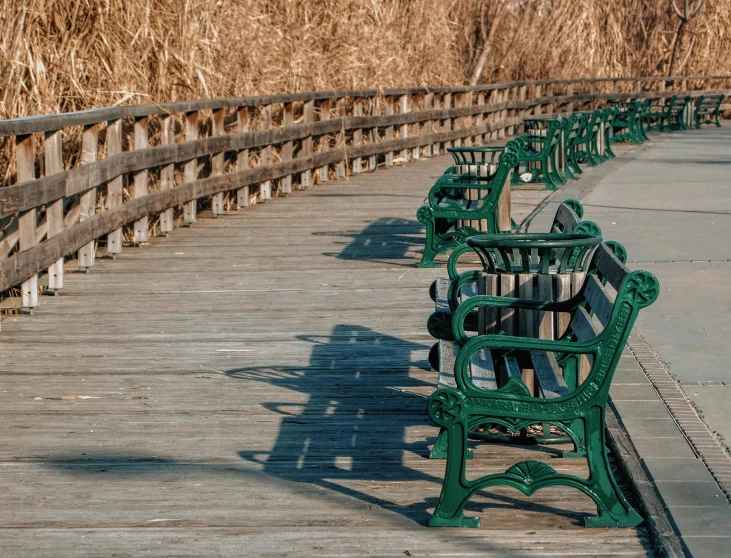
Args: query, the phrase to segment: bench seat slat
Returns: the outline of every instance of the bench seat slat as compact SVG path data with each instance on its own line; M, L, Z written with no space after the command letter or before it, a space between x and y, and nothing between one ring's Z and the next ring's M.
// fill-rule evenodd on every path
M592 310L599 320L603 327L606 327L612 312L614 304L614 300L610 299L609 295L604 289L599 280L593 275L587 276L584 296L590 305Z
M475 354L472 358L470 364L470 375L473 382L478 389L489 390L497 390L497 383L495 371L491 353L489 349L483 349ZM454 374L455 361L459 353L459 347L456 343L440 340L439 345L440 371L439 369L438 388L457 388Z
M551 353L535 350L530 353L536 377L543 397L547 399L552 399L568 395L569 391L564 380L562 372L556 361L555 356Z
M629 272L629 271L614 255L605 243L601 243L597 249L595 255L596 267L602 277L606 278L613 287L618 291L622 282Z
M582 342L589 341L595 338L599 333L585 309L580 307L576 309L574 316L570 324L570 328L574 333L579 341Z

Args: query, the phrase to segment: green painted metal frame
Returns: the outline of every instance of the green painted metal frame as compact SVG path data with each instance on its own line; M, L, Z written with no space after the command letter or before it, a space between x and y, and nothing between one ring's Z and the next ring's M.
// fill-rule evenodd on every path
M519 159L517 144L509 142L503 147L480 147L487 152L501 153L496 172L488 177L481 177L450 174L442 175L430 190L426 202L417 210L417 219L426 226L425 249L418 267L435 267L434 258L439 254L455 248L464 242L467 237L481 233L471 226L458 226L458 221L486 220L488 233L498 233L498 203L509 174ZM465 194L467 190L481 191L480 200L474 200L469 204L477 206L473 209L464 207L466 200Z
M718 95L702 95L697 98L695 102L694 112L693 116L696 129L700 129L702 124L714 124L718 127L721 127L720 120L720 111L721 105L725 97L722 93Z
M628 141L634 144L640 144L649 139L644 132L643 120L645 114L649 107L649 102L640 100L632 100L625 102L616 102L614 103L618 110L615 114L611 124L613 130L613 134L610 139L610 143L615 143Z
M611 380L625 344L640 309L653 304L659 293L659 282L647 271L629 271L616 259L614 266L620 266L628 273L619 287L612 313L604 330L592 341L580 342L569 337L556 341L540 340L506 336L478 336L466 342L459 353L455 367L456 389L438 389L429 399L428 412L431 419L445 430L447 438L447 465L440 499L429 522L429 526L479 527L479 518L464 517L464 507L474 494L491 486L508 485L529 496L541 488L558 485L576 488L591 497L597 506L598 516L585 519L585 525L593 527L635 527L643 521L623 495L610 470L606 450L605 412ZM467 442L470 426L476 422L498 424L515 431L537 423L553 424L565 432L578 444L584 444L590 473L587 479L559 473L544 462L526 461L515 464L504 473L487 475L475 480L468 480L465 473L469 452ZM577 375L580 355L593 355L593 364L587 379L566 396L549 400L532 397L523 384L513 379L496 391L479 390L471 381L468 368L471 356L484 349L503 352L539 350L556 353L560 365L568 375ZM466 303L476 307L480 304L504 308L575 312L585 304L582 290L578 295L560 303L496 297L475 297Z
M557 151L564 126L563 118L527 118L523 121L527 130L545 131L542 135L530 135L526 134L519 136L512 141L518 141L521 147L519 163L515 166L511 182L514 186L525 183L521 178L521 174L531 173L531 182L543 182L548 190L555 190L561 185L566 183L566 179L561 175L557 162ZM521 165L525 166L521 173Z

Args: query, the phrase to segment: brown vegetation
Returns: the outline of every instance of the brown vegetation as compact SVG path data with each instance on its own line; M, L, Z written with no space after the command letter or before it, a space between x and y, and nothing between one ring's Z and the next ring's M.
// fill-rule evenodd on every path
M679 22L668 0L361 0L2 0L0 51L0 118L83 109L122 103L137 103L322 89L467 84L481 62L480 82L525 79L643 75L667 75ZM676 73L690 75L728 73L731 68L731 1L711 0L682 32L693 36L692 50Z

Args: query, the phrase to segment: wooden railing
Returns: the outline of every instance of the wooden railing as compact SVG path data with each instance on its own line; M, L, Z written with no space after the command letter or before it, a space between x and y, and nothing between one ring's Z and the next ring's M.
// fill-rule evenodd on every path
M589 109L610 98L662 98L684 91L694 95L709 91L729 92L731 75L675 78L625 78L515 82L473 87L392 89L388 90L331 91L148 105L120 106L59 115L43 115L0 122L1 163L6 185L0 189L0 291L6 295L2 307L31 308L37 305L40 288L54 291L63 287L64 258L77 254L79 268L92 268L97 253L120 254L125 244L144 243L152 235L168 233L178 224L193 224L202 208L216 215L333 179L434 155L452 145L477 144L515 134L525 116ZM7 294L20 284L20 296L7 298Z

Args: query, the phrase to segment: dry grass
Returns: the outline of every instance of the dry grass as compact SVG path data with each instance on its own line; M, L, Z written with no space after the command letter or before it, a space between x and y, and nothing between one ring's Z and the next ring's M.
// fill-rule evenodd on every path
M0 51L0 118L83 109L107 105L321 89L460 84L466 82L478 42L481 0L211 0L2 0ZM481 81L622 75L663 75L666 70L671 33L678 25L666 0L509 0ZM720 74L731 69L731 1L711 0L695 23L698 38L683 74ZM533 6L517 37L516 33L524 7ZM489 14L497 0L486 0Z

